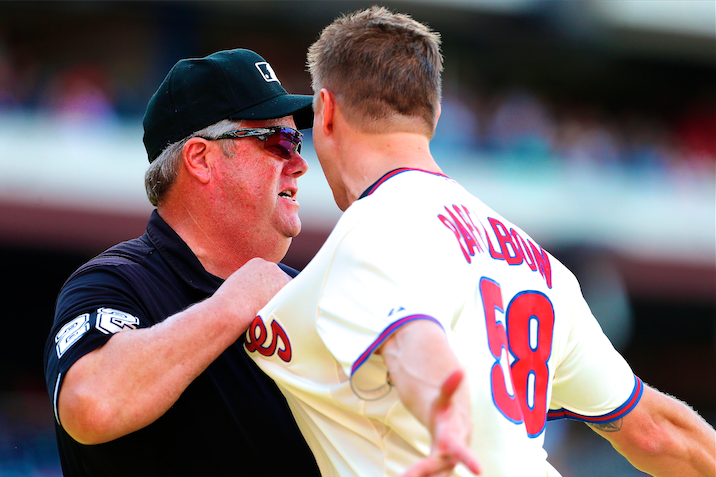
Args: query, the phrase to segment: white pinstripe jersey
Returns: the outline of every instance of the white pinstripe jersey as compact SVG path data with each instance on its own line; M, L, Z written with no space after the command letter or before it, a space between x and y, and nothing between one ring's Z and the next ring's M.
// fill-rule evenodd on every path
M627 414L640 399L642 384L603 333L584 300L575 276L524 232L443 175L400 168L387 174L346 210L326 242L308 266L265 307L247 331L245 348L260 367L279 384L325 476L396 476L429 452L430 436L424 427L407 411L389 385L382 357L373 354L383 341L404 324L417 319L429 319L441 325L469 378L474 426L472 448L484 467L484 476L559 476L547 462L543 444L546 419L567 417L592 422L607 422ZM469 475L463 467L456 468L457 475Z

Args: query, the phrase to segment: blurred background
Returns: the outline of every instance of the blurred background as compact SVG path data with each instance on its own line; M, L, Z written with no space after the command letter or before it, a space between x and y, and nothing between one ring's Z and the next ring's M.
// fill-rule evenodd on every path
M716 421L716 4L712 1L417 0L380 3L425 22L442 34L445 59L443 111L431 149L443 170L490 206L519 225L577 274L590 305L609 337L645 382L687 401L713 425ZM76 267L114 243L142 235L151 207L144 194L143 177L147 164L142 142L141 118L148 99L176 60L238 47L253 49L270 62L288 92L311 94L304 53L323 28L339 14L376 3L351 1L261 1L112 2L108 1L0 2L0 261L2 265L0 375L0 476L60 476L49 397L43 379L42 355L59 287ZM561 421L547 425L547 445L553 464L566 476L642 476L585 425ZM303 229L284 261L301 269L319 248L340 215L313 152L309 132L304 150L312 169L302 178L299 196Z

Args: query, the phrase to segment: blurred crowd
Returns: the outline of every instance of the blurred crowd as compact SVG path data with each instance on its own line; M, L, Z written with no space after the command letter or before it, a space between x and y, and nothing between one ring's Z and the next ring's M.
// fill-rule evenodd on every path
M533 90L506 85L500 90L479 97L472 85L446 82L441 117L434 142L436 147L476 152L503 162L518 165L557 164L580 171L647 170L669 174L675 170L699 173L712 170L716 159L716 104L712 91L705 94L696 91L681 109L664 118L626 106L623 112L610 112L601 104L580 103L562 104ZM16 111L32 111L58 116L67 121L112 121L140 118L146 105L150 81L147 77L147 91L129 85L98 62L76 62L54 70L36 61L30 52L10 50L0 42L0 115Z
M620 113L610 113L601 105L588 103L563 105L556 101L524 88L507 88L502 92L478 98L463 86L459 94L456 88L446 90L442 105L442 112L434 143L442 146L476 150L501 160L518 164L531 163L558 164L584 171L608 172L616 168L637 171L646 169L666 173L685 169L696 173L711 170L716 160L716 103L706 95L698 95L671 117L658 117L633 109Z
M10 49L0 41L0 113L7 113L27 111L45 113L61 117L67 120L114 120L142 115L148 98L143 97L142 92L133 91L130 85L125 84L102 64L90 61L78 61L59 67L42 64L31 50Z

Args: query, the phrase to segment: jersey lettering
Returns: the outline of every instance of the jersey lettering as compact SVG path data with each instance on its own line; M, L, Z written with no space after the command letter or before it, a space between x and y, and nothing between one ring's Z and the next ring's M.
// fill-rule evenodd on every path
M526 240L513 228L508 229L502 222L489 216L488 221L495 239L494 245L489 233L485 228L485 237L490 257L497 260L504 260L508 265L516 266L525 263L533 271L538 271L544 279L548 287L552 287L551 265L548 254L538 245L531 240Z
M491 385L493 397L493 401L497 407L508 420L517 423L523 422L523 413L512 383L512 376L509 370L509 357L507 353L509 345L506 327L503 323L497 319L497 311L504 313L502 296L500 286L493 281L483 277L480 282L480 290L483 301L487 331L488 345L495 360L491 373Z
M554 311L551 303L547 297L541 293L533 291L526 291L516 295L511 301L507 309L508 337L511 352L515 359L511 366L512 376L519 395L527 433L531 437L536 437L543 432L548 410L547 395L549 383L549 371L547 363L551 355L554 326Z
M505 325L497 319L497 312L504 313L502 293L500 285L484 276L480 281L480 289L485 316L488 345L495 360L490 377L494 405L507 419L518 424L524 422L528 437L538 437L544 429L548 410L547 396L549 385L549 374L548 361L551 355L555 316L551 301L543 294L536 291L526 291L519 293L512 298L504 315ZM514 358L511 364L507 366L510 355Z
M539 251L536 245L530 241L529 244L537 264L540 273L545 280L548 287L552 288L551 265L547 254L540 246Z
M519 252L524 259L524 261L532 271L537 271L538 268L531 248L524 239L515 229L511 229L511 234L514 240L514 244L518 247Z
M453 209L464 225L466 232L474 238L474 246L478 252L482 252L484 247L484 239L480 231L473 222L471 214L468 208L463 205L459 207L456 205L452 205Z
M491 239L490 238L489 234L485 228L485 234L488 246L489 254L492 259L499 260L504 260L504 256L502 252L496 250Z
M284 330L276 320L271 321L271 330L272 338L269 345L265 346L264 345L268 339L268 333L265 325L260 316L257 316L247 330L245 337L245 348L250 352L257 352L264 356L269 357L276 353L278 357L285 362L290 362L292 357L292 352L290 342L287 335ZM278 346L279 339L282 341L283 347Z
M438 214L438 218L447 228L453 232L463 255L468 264L472 262L471 257L475 256L476 252L482 252L484 248L482 235L472 220L469 210L464 206L458 206L453 203L451 211L449 207L443 206L447 215Z
M85 313L77 317L66 324L59 330L55 337L56 347L56 351L58 359L62 357L64 353L86 333L90 329L89 314Z
M105 334L113 334L122 331L136 329L140 323L138 318L129 314L115 309L107 308L98 308L95 324L95 328Z
M493 218L487 218L492 227L500 247L502 253L501 254L504 260L511 265L518 265L523 262L523 258L518 249L513 242L511 232L507 230L506 226L499 221Z

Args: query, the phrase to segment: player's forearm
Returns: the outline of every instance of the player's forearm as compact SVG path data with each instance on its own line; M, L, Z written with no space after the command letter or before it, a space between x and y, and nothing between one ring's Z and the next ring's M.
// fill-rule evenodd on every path
M621 425L621 431L607 432L595 429L604 437L637 468L651 475L662 477L716 476L716 434L713 428L686 405L646 386L642 400L632 413L628 414Z
M85 444L96 444L112 440L140 429L155 421L171 407L190 383L220 354L239 337L254 315L254 310L233 310L234 316L225 309L221 300L212 298L196 305L150 328L126 331L116 334L102 347L78 360L68 372L59 395L58 410L61 424L73 438Z
M419 320L405 326L395 333L380 349L388 368L391 381L406 408L422 423L431 430L430 413L431 406L439 394L441 385L450 374L462 366L448 345L447 340L442 329L433 322ZM460 392L457 397L463 402L465 409L469 408L467 392ZM466 389L467 385L461 386Z
M666 428L664 432L673 432L667 439L668 442L651 441L651 448L647 443L638 447L629 445L613 446L628 459L633 466L644 472L657 477L716 477L716 444L711 440L710 446L706 441L698 442L693 437L684 433L685 429ZM677 444L673 441L682 441Z

